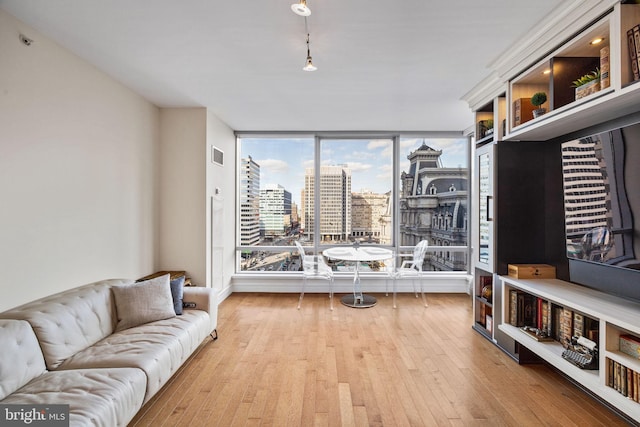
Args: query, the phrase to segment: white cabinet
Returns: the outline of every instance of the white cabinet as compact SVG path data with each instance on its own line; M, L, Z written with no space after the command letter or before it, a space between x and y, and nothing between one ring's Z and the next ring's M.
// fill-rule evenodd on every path
M630 334L640 338L640 303L624 299L557 279L520 280L507 276L498 276L497 286L502 287L502 322L497 326L501 331L508 335L521 345L564 373L574 380L636 421L640 423L640 404L613 388L612 368L615 362L633 372L640 373L640 360L619 351L619 336L625 334ZM565 348L557 341L538 341L530 336L520 328L510 324L511 312L510 293L513 290L524 292L552 304L594 319L598 322L599 370L582 370L561 357Z

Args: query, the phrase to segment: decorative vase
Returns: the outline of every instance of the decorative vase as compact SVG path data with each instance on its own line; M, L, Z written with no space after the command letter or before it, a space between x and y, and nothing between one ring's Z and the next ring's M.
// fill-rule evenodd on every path
M597 92L600 90L600 80L594 80L581 86L575 88L575 99L577 100L584 97Z
M546 108L540 108L533 110L533 117L536 118L546 113Z
M486 299L489 300L491 300L492 292L492 286L490 285L486 285L482 288L481 292L481 296Z

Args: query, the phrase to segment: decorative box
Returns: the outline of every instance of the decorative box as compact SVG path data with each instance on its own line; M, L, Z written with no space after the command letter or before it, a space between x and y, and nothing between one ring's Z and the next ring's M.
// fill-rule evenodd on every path
M624 353L636 359L640 359L640 338L630 335L622 335L619 339L619 350Z
M533 279L556 278L556 270L554 266L543 264L508 264L508 275L515 278L522 279Z

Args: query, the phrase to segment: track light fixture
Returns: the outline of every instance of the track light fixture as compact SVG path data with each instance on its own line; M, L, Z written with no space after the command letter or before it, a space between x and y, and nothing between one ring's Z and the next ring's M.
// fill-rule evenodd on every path
M301 0L297 3L295 3L291 5L291 7L292 11L298 15L303 16L305 17L310 15L311 11L306 4L306 0Z
M312 58L310 52L310 48L309 46L310 42L309 38L310 38L309 34L307 34L307 40L306 38L307 48L307 54L306 63L304 67L303 68L304 71L313 71L317 70L317 67L313 65L312 60Z

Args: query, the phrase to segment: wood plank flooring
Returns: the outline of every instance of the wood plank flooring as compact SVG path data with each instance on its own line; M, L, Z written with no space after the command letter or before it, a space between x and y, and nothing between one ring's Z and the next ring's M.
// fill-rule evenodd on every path
M398 295L398 309L392 309L391 296L377 295L379 303L370 309L353 309L341 305L337 295L331 312L327 295L306 294L300 310L296 309L298 294L232 294L219 306L218 341L208 340L163 389L140 412L129 426L622 426L626 423L545 365L520 366L472 329L471 301L468 295L430 294L428 309L410 294Z

